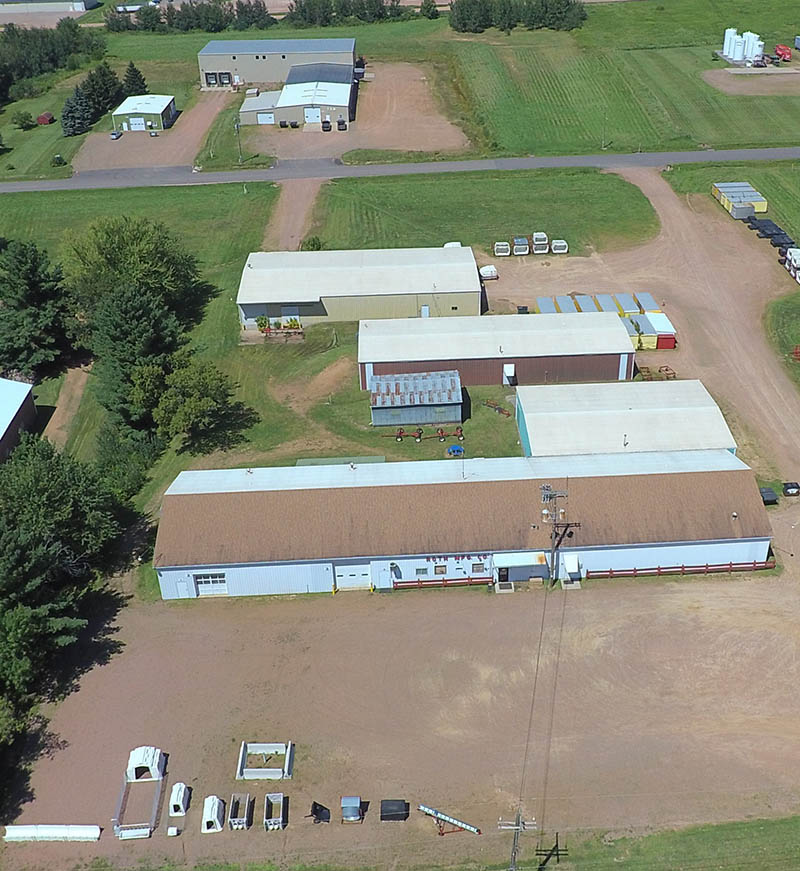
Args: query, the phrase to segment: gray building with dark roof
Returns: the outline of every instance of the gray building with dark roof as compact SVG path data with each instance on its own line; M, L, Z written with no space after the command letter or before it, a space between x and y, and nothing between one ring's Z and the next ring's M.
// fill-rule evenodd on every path
M201 88L206 89L234 87L249 84L260 84L286 81L290 68L296 65L318 64L331 65L348 65L351 73L355 62L355 39L330 38L325 39L211 40L198 54Z
M459 374L456 370L438 372L373 376L369 386L372 424L376 426L402 426L426 424L457 423L462 422L462 390Z

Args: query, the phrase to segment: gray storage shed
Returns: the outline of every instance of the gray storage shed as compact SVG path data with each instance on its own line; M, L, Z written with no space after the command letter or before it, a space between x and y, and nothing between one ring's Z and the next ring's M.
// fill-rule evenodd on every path
M462 389L458 370L373 376L369 384L372 424L376 426L398 426L446 423L460 423L462 419Z
M211 40L198 54L201 89L228 88L251 83L285 82L292 66L306 64L346 64L353 68L355 61L355 40L348 38L329 38L321 39Z

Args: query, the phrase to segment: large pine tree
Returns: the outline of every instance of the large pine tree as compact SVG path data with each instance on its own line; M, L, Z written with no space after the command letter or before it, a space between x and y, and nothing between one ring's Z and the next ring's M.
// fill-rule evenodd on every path
M134 64L131 60L126 69L122 86L124 97L145 95L149 93L146 81L140 70Z
M61 122L63 135L68 137L82 134L88 131L93 121L92 106L80 87L76 87L72 96L67 98L61 111Z

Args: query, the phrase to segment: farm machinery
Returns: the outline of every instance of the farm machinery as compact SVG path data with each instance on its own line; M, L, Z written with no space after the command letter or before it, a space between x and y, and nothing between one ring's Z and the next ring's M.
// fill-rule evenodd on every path
M465 437L461 426L456 426L453 432L446 431L441 427L437 428L435 433L426 435L422 427L418 427L414 430L410 431L405 430L403 427L399 427L393 435L388 434L384 434L383 437L393 437L397 442L401 442L406 438L413 438L415 442L420 443L424 440L436 438L440 442L444 442L448 438L454 437L460 441L463 441Z

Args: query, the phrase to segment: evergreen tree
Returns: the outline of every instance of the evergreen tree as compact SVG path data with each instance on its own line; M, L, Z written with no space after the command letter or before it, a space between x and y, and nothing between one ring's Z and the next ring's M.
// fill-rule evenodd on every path
M439 16L439 11L437 6L435 0L422 0L420 8L420 15L429 19L437 19Z
M122 85L122 90L125 97L144 95L149 94L146 81L143 75L131 59L126 69Z
M477 33L483 31L492 25L492 13L491 0L453 0L450 9L450 27L459 32L466 32Z
M72 96L67 98L61 111L61 125L64 136L71 136L80 135L89 130L93 122L92 107L79 85L74 91Z
M514 29L519 21L519 15L515 0L493 0L492 7L492 20L493 26L507 33Z
M369 22L374 22L382 20L386 18L387 12L384 0L364 0L364 6L365 12L363 20Z
M156 7L148 5L144 5L139 8L135 14L136 29L152 32L161 32L165 30L160 9Z
M108 64L104 61L88 74L81 86L82 91L91 106L93 123L105 114L115 108L121 102L123 91L122 85L116 73L110 68Z
M66 346L64 339L65 301L60 267L51 267L47 254L32 243L11 241L0 254L0 370L16 369L31 375L44 364L54 361Z

